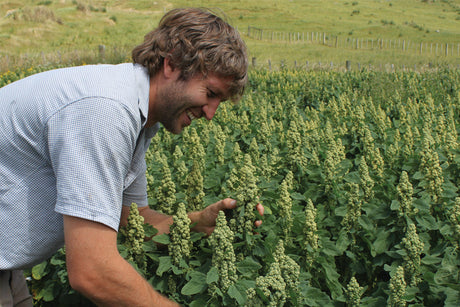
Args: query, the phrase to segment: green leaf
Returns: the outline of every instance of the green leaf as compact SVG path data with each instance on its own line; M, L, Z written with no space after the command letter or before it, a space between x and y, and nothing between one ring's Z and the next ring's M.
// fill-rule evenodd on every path
M443 193L443 197L449 198L453 198L457 196L458 189L455 184L454 185L451 181L447 181L442 184Z
M307 306L332 306L332 303L330 297L324 292L320 289L309 286L301 286L303 297L305 298L305 302Z
M152 239L154 242L166 245L170 244L170 239L168 234L163 234L155 236Z
M199 298L193 301L188 305L191 307L200 307L207 306L207 302L206 298L202 297Z
M56 299L54 296L54 286L51 282L47 282L45 287L41 289L38 296L44 300L46 302L51 302L55 300Z
M345 206L340 206L342 207L337 207L334 212L335 212L336 217L337 216L346 216L347 211L347 207Z
M349 238L348 237L348 233L345 231L341 231L337 240L336 245L337 249L342 253L343 252L347 249L351 242Z
M143 226L146 238L147 237L152 237L158 233L158 230L151 225L149 224L143 224Z
M425 229L430 230L437 230L438 228L438 226L436 220L433 216L425 214L421 215L420 214L415 217L415 218L418 224L418 226L420 226Z
M47 275L46 266L47 268L47 263L46 261L34 266L32 269L32 276L34 279L39 280L43 277Z
M207 235L201 232L191 232L190 235L190 241L193 242L199 241L201 239Z
M456 307L460 306L460 291L448 288L443 292L446 294L446 298L444 302L444 307Z
M390 210L397 211L398 211L400 207L400 202L396 200L393 200L390 207L392 209Z
M307 198L303 195L299 193L295 192L291 193L290 195L293 200L300 200L305 201L306 199Z
M344 253L337 248L335 243L326 238L320 238L321 241L320 246L322 246L321 251L323 253L326 255L331 256L338 256Z
M426 255L421 259L421 263L428 265L434 264L438 264L441 263L442 259L438 257L430 255Z
M376 254L379 254L383 253L388 250L391 244L391 243L388 238L390 234L390 232L386 230L381 230L377 235L377 237L373 244Z
M159 265L157 269L156 273L158 276L162 276L163 273L166 272L172 268L171 257L169 256L164 256L159 258Z
M412 177L414 179L419 180L424 178L424 174L423 176L422 172L418 171L414 173Z
M186 295L193 295L201 292L205 290L207 286L206 280L206 276L205 274L200 272L195 271L190 274L191 275L191 279L185 284L181 291L181 294Z
M246 289L240 289L244 291L240 291L235 285L236 284L232 284L229 288L228 291L228 295L232 298L236 300L240 306L244 305L244 304L246 301L246 297L245 293Z
M458 268L454 266L442 266L435 274L434 279L436 284L441 285L458 282L457 278L458 272Z
M261 264L257 262L251 257L246 257L245 259L239 262L238 262L236 267L239 272L244 275L250 275L258 271L262 266Z
M203 181L203 187L206 189L211 189L215 187L219 187L222 185L219 177L213 176L207 176Z
M206 282L208 285L210 284L218 281L219 277L218 269L215 267L211 267L211 268L208 272L206 276Z

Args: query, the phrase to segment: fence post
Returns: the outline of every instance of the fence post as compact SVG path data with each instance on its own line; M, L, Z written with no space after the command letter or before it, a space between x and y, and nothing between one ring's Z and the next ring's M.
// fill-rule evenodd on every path
M99 48L99 60L102 62L106 61L105 60L105 45L99 45L98 50Z
M351 63L348 59L346 62L346 70L349 71L351 70Z
M255 67L256 67L256 57L252 57L252 66Z

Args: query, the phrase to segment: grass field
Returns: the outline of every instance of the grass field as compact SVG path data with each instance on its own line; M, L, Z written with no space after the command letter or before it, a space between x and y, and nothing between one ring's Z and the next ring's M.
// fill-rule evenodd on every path
M143 39L144 34L155 27L164 12L175 7L200 6L213 8L226 14L230 22L240 30L248 45L251 58L255 57L261 66L269 60L278 65L282 60L291 65L296 61L305 64L307 60L312 63L343 63L347 60L375 65L393 63L399 65L421 65L429 63L459 65L459 55L460 31L460 2L451 0L437 1L406 0L402 1L372 0L350 1L325 0L295 1L260 0L256 1L169 1L61 0L35 1L31 0L19 1L0 1L0 69L4 70L16 65L22 66L39 62L70 60L82 62L97 60L98 45L105 45L112 61L119 61L129 56L129 50ZM330 47L309 42L294 43L255 39L247 36L248 26L255 27L268 31L307 33L319 32L342 39L370 39L405 40L417 43L451 45L452 53L449 57L426 52L420 55L415 51L402 54L399 50L358 50Z

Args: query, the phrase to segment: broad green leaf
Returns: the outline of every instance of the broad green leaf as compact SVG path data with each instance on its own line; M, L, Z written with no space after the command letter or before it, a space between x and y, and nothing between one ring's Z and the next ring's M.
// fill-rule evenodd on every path
M390 207L392 209L390 210L397 211L398 211L400 207L400 202L396 200L393 200Z
M242 292L233 284L229 287L228 292L228 294L229 296L237 301L239 305L244 305L244 304L246 301L246 296L245 291L248 289L241 289L243 290Z
M342 231L339 236L336 243L337 250L339 250L341 254L342 253L347 249L351 242L346 231Z
M388 250L391 244L391 243L388 238L390 234L390 232L389 231L381 230L378 234L376 239L373 244L376 254L380 254Z
M181 291L181 294L186 295L193 295L201 292L205 290L207 286L206 280L206 276L205 274L200 272L195 271L190 274L191 278L184 286Z
M334 211L336 216L342 216L340 217L346 216L347 211L347 207L345 206L339 206L341 207L337 207Z
M51 302L56 300L56 298L54 295L54 284L50 282L49 282L45 284L46 286L40 290L39 294L38 296L42 298L45 302Z
M211 268L208 272L206 276L206 283L209 284L214 283L218 281L219 277L218 269L215 267L211 267Z
M162 276L163 273L166 272L172 268L173 266L171 262L171 257L169 256L164 256L159 258L159 265L156 272L157 275Z
M152 239L154 242L166 245L170 244L170 239L168 234L163 234L155 236Z
M449 198L453 198L458 196L457 194L458 190L457 186L450 181L445 181L442 185L443 193L443 197Z
M190 307L200 307L207 306L207 301L205 297L200 297L189 304Z
M300 200L304 201L306 200L305 196L299 193L295 192L291 193L290 195L293 200Z
M320 289L314 287L308 286L304 286L306 287L301 287L302 294L305 299L306 306L333 306L330 297L324 292Z
M437 270L435 274L434 279L436 283L436 284L441 285L449 284L450 283L454 283L458 282L457 277L458 279L458 267L454 266L444 266Z
M32 269L32 277L37 280L39 280L47 274L46 267L47 267L47 263L46 261L34 266Z
M236 267L239 272L244 275L250 275L258 271L262 266L261 264L257 262L251 257L246 257L246 258L239 262L238 262Z
M438 257L429 255L425 255L421 260L421 263L428 265L437 264L441 263L442 259Z
M158 233L158 230L151 225L149 224L144 224L143 226L146 238L147 237L151 237Z
M437 230L438 228L438 226L436 220L433 216L425 214L421 215L417 215L415 218L419 226L420 226L424 229L431 230Z
M456 307L460 306L460 291L448 288L446 288L444 292L446 294L446 298L444 302L444 307Z

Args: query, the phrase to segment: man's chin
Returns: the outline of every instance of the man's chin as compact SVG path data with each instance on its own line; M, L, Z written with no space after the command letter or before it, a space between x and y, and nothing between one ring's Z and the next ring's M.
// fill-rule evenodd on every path
M167 131L173 134L179 134L183 131L184 127L170 127L164 126Z

